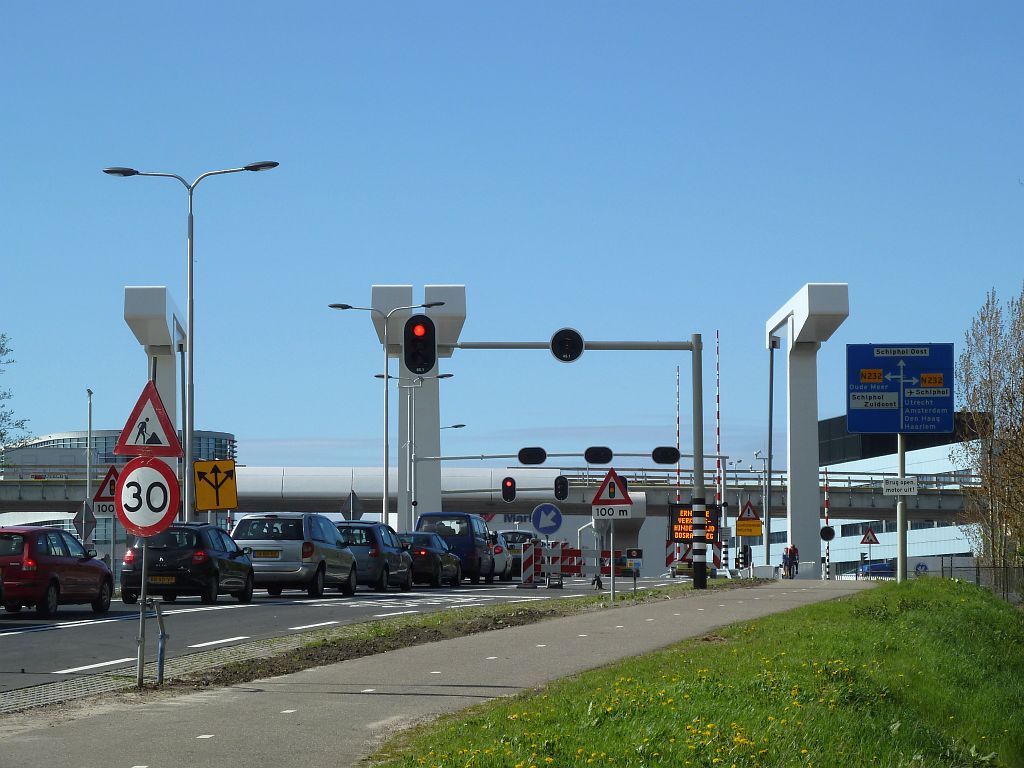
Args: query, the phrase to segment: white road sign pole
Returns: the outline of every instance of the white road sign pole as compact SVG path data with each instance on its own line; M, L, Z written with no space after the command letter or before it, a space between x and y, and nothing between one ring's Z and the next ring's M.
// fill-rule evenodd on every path
M905 494L897 497L897 566L896 577L897 583L903 583L907 577L907 527ZM899 478L903 480L906 475L906 442L904 433L898 432L897 438Z
M610 522L610 598L613 606L616 598L615 564L614 522L613 518Z
M137 687L142 688L144 684L144 666L146 631L146 612L148 565L148 537L143 538L142 559L141 584L139 601L140 605L139 632L137 639Z

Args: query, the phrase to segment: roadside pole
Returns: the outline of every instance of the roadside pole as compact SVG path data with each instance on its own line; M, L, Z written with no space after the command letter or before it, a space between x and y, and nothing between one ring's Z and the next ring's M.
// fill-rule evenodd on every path
M139 633L137 639L137 687L142 688L144 684L144 673L146 628L148 561L148 537L143 538L141 583L139 601L140 608L139 627Z
M706 551L707 547L706 534L706 518L704 472L703 434L702 379L702 338L700 334L693 334L691 338L692 362L693 452L694 467L692 509L693 513L693 565L694 569L693 582L693 589L706 589L707 585Z
M906 501L905 495L901 494L897 498L897 565L896 578L898 584L907 580L907 534ZM898 467L898 476L902 481L906 476L906 442L904 433L900 432L897 435Z
M614 519L609 521L610 525L610 601L614 605L616 597L615 554L614 527Z

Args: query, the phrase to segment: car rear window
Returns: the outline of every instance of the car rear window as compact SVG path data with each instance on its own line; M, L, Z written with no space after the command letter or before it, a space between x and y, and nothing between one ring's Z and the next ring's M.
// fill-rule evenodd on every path
M413 533L409 534L402 534L400 537L401 541L409 543L418 546L429 546L434 545L433 534L427 533Z
M502 532L507 543L514 544L522 544L530 541L534 538L533 534L526 532Z
M0 556L21 555L24 549L24 538L21 534L11 533L0 533Z
M347 536L349 543L353 545L373 545L373 540L371 531L369 528L361 526L337 526L338 530Z
M169 529L149 538L149 544L150 548L170 549L194 549L198 547L198 538L195 531L178 529ZM141 549L143 543L142 539L137 539L134 546Z
M303 540L303 527L301 519L261 518L250 518L241 520L232 535L235 540L259 540L263 539L280 540Z
M436 533L444 537L458 537L469 536L471 532L468 519L464 517L456 516L450 517L439 517L421 518L421 531L428 532Z

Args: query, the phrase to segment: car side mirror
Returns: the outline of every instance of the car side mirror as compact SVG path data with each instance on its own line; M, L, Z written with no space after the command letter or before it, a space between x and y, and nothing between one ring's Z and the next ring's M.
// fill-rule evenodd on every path
M86 550L86 553L87 559L97 558L97 550L91 548Z
M247 556L251 556L253 551L251 547L247 546L242 548L241 552Z
M403 541L401 545L402 549L407 551L411 550L411 544L412 543Z

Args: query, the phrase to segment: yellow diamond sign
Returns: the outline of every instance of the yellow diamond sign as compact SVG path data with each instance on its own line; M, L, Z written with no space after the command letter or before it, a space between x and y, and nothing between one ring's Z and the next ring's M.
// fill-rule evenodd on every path
M234 460L215 460L213 461L197 461L193 463L194 471L195 507L196 511L229 510L238 508L235 464Z

